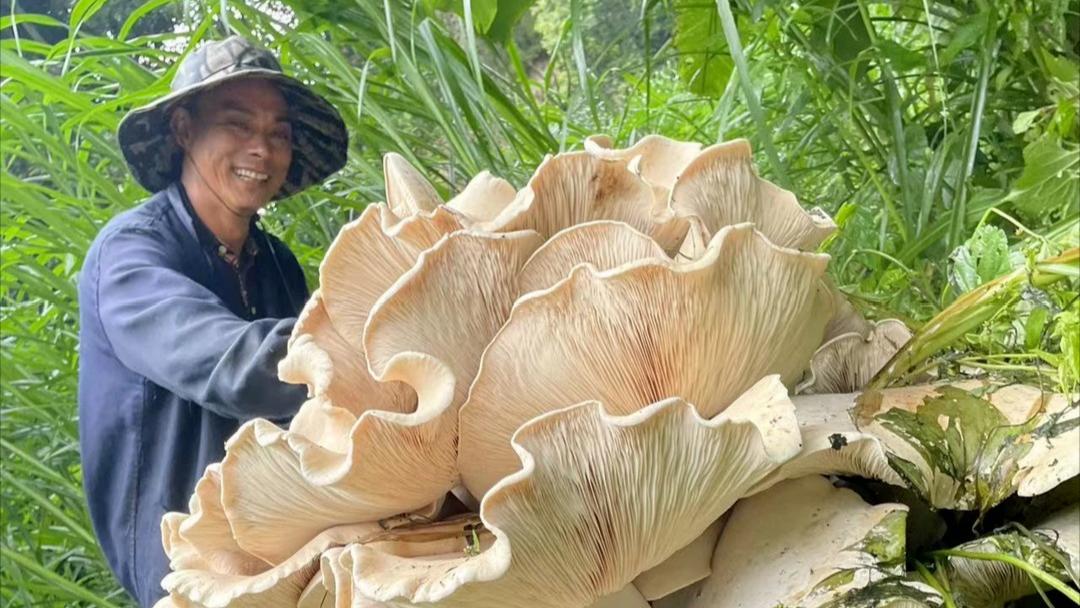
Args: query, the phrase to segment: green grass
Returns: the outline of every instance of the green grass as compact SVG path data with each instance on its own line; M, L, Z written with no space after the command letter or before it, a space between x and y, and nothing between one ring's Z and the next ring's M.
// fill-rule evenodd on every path
M875 2L824 0L799 3L644 1L623 30L585 30L579 21L623 4L578 0L550 34L552 49L529 48L523 32L503 43L467 34L459 20L405 2L285 0L294 17L284 22L282 12L229 1L230 19L220 18L217 3L130 2L131 17L107 35L86 0L77 3L76 17L17 14L0 16L0 199L0 366L3 548L0 581L2 605L126 605L93 540L82 497L76 425L77 311L74 285L87 246L107 219L146 196L130 178L115 145L115 129L124 111L167 91L172 66L203 38L221 35L224 22L277 50L288 67L336 104L351 130L350 161L324 188L274 205L266 222L292 246L315 280L314 268L340 225L382 195L381 154L395 150L420 167L445 195L462 187L473 174L485 168L521 186L545 154L577 148L586 135L604 131L624 145L650 132L708 143L742 136L753 140L762 174L794 190L805 204L824 206L842 227L826 245L835 281L871 316L899 316L916 326L949 307L961 294L956 277L967 268L949 258L963 244L971 256L1005 256L1003 264L970 271L984 281L1019 272L1013 291L977 322L919 352L919 362L955 371L960 364L1004 365L1017 379L1049 379L1068 387L1080 376L1080 346L1070 346L1077 306L1075 273L1041 290L1024 280L1024 268L1076 246L1079 150L1078 1ZM167 9L186 13L187 33L136 34L141 19ZM992 247L973 238L980 223L1001 229L1007 240Z

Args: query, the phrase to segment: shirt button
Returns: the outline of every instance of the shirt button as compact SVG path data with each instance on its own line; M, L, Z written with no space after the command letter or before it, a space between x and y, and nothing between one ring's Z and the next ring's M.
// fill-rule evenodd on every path
M227 252L227 248L223 245L219 245L218 250L219 253L223 255Z

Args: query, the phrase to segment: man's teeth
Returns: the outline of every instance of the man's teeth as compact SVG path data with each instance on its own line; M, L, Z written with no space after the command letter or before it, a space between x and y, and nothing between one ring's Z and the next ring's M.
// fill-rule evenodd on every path
M266 174L244 169L234 169L234 174L235 174L242 179L253 181L266 181L270 177Z

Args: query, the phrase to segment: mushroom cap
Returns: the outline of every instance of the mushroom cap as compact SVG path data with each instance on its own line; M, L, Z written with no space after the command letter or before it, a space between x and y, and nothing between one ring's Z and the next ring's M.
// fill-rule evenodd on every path
M1019 482L1017 493L1021 496L1034 496L1046 493L1064 482L1080 474L1080 452L1077 448L1080 443L1080 397L1055 394L1047 400L1036 427L1032 434L1032 445L1030 451L1019 460L1019 471L1017 475Z
M716 544L727 518L723 516L707 528L704 533L657 566L643 572L634 579L633 584L642 597L650 601L660 599L709 577L712 572L711 563Z
M463 190L456 196L446 203L446 206L459 212L473 224L493 221L515 197L517 193L514 187L507 181L501 178L494 176L485 170L473 177Z
M281 563L257 573L247 574L224 573L205 569L181 569L173 571L164 578L162 585L172 598L183 605L188 603L205 608L263 608L271 606L296 606L305 588L320 566L320 556L328 548L366 540L385 533L379 523L365 523L332 528L322 532Z
M421 353L441 361L453 374L455 382L454 411L463 401L479 365L482 352L509 315L519 292L516 279L519 270L542 242L540 236L531 230L495 234L470 231L459 231L445 236L420 255L413 268L406 272L377 301L367 320L363 344L369 367L374 378L381 381L394 376L398 361L408 361Z
M343 227L329 248L320 268L320 286L309 300L294 327L287 354L279 364L279 376L287 382L307 384L310 397L325 397L328 402L324 408L309 408L293 427L299 434L309 430L338 431L320 436L310 434L308 439L324 445L331 442L341 452L349 426L340 424L345 414L332 408L340 408L356 417L369 410L409 413L416 408L416 394L409 386L400 383L376 381L369 372L362 341L365 325L375 303L414 264L421 253L435 244L441 237L462 227L462 219L444 207L400 218L385 205L375 204L367 207L359 218Z
M1074 504L1048 517L1044 522L1033 527L1030 536L1017 530L998 533L962 544L955 550L975 553L1003 553L1019 559L1065 582L1075 580L1080 574L1080 505ZM1018 568L1002 561L979 560L956 556L948 556L945 568L957 599L965 605L999 608L1008 602L1037 592L1029 574Z
M517 301L509 319L487 348L467 400L460 410L459 468L464 486L477 498L518 466L507 441L515 430L532 417L571 404L595 398L620 415L670 396L681 396L697 406L704 417L717 414L764 375L778 373L787 384L794 384L820 340L828 315L821 312L829 303L818 285L828 256L778 248L747 224L726 228L714 237L707 255L685 264L649 258L602 273L581 265L567 278L548 290L530 293ZM764 310L760 301L776 303Z
M601 220L572 226L559 232L537 249L521 270L518 277L521 293L544 290L550 288L568 276L574 268L582 264L589 264L599 271L605 271L644 259L670 260L667 254L654 240L625 223L607 220Z
M534 418L520 428L512 439L523 468L502 480L482 499L481 516L488 539L481 535L478 555L462 554L460 533L445 542L423 527L396 546L357 543L344 549L338 565L351 568L352 594L397 606L432 605L478 608L513 605L568 608L583 607L626 586L642 572L660 563L702 534L745 490L799 450L793 409L777 376L763 379L721 414L705 420L691 404L673 397L623 416L609 415L598 402L582 403ZM329 574L324 567L324 576L342 577L342 567Z
M809 394L830 393L845 393L863 389L913 335L903 322L895 319L887 319L869 324L869 330L865 335L855 332L844 333L825 342L813 355L807 376L799 386L796 392Z
M400 219L384 205L376 204L367 206L360 218L344 226L328 249L320 268L320 289L328 316L338 333L358 351L362 351L362 339L364 326L375 303L405 272L412 268L420 254L431 247L445 235L464 228L461 217L444 205Z
M405 382L418 393L418 409L408 414L377 410L365 411L343 430L345 451L335 451L300 434L281 429L260 418L244 424L226 444L226 455L221 465L223 506L238 545L253 555L275 564L292 554L321 530L344 523L378 520L395 514L417 510L437 500L455 484L455 463L456 419L452 406L455 393L454 373L444 364L428 354L402 354L387 380ZM323 401L314 398L303 405L298 417L306 416L305 408L326 407Z
M714 145L705 149L683 168L671 191L671 207L678 216L697 219L698 228L710 237L726 226L744 222L751 222L776 245L810 251L815 249L837 226L821 209L804 210L792 193L758 177L753 167L749 141L739 139Z
M383 155L383 166L387 206L398 218L407 218L417 214L432 211L442 204L442 200L434 188L422 174L401 155L392 152Z
M859 393L842 394L800 395L792 397L802 437L802 447L798 455L785 463L756 486L750 494L762 492L782 481L812 475L848 475L877 480L899 486L906 486L904 480L891 466L886 449L878 437L858 430L852 418L852 411Z
M628 170L624 163L605 160L584 152L571 152L546 158L514 200L490 223L478 225L485 230L497 232L529 229L538 232L546 239L571 226L597 220L611 220L623 222L654 239L665 251L675 251L684 237L687 225L668 208L666 202L657 202L649 185Z
M162 543L172 570L210 570L224 574L251 575L265 571L271 567L270 563L252 555L243 549L236 543L222 505L220 463L210 464L198 482L189 503L189 514L167 513L162 520Z
M899 504L867 505L853 491L835 488L823 477L811 476L785 481L762 493L742 500L734 507L718 543L713 558L713 572L686 608L772 608L776 606L823 606L865 586L902 573L905 555L904 531L907 507Z
M339 333L330 320L321 291L317 288L301 312L289 341L287 355L279 362L278 373L282 381L309 386L309 398L323 397L335 408L341 408L355 417L370 409L408 413L416 408L416 396L409 386L398 383L379 383L370 375L364 353ZM305 421L292 424L293 431L305 432ZM313 430L308 438L320 442L319 435Z
M700 154L702 147L701 143L680 141L657 135L647 135L628 148L620 149L612 148L612 142L607 136L595 135L585 139L584 148L587 153L607 161L620 161L626 164L628 168L646 182L664 192L669 192L686 166Z
M854 413L858 430L878 437L886 447L892 464L908 485L922 495L934 508L985 511L1013 493L1024 477L1020 475L1023 458L1032 450L1033 432L1045 417L1046 405L1058 398L1035 387L1022 385L997 385L979 380L947 384L932 384L865 392L859 397Z

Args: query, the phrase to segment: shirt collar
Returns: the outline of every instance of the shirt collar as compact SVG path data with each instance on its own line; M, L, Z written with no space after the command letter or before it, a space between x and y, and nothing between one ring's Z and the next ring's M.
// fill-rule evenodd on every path
M174 185L176 196L196 237L203 248L214 253L235 267L239 267L241 261L253 259L260 251L254 237L259 232L257 215L251 219L248 236L243 247L243 252L231 252L213 233L198 216L193 207L185 188L181 182L177 181Z

